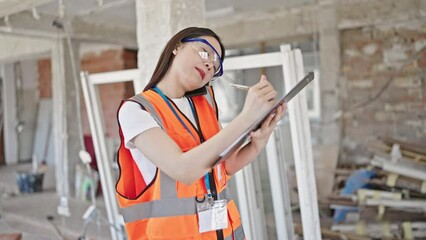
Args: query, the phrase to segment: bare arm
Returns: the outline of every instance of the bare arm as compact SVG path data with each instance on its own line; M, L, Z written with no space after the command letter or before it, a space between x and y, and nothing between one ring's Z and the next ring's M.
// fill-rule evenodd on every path
M133 139L133 142L139 150L159 168L168 175L174 179L182 182L186 184L190 184L202 177L211 167L213 163L217 160L220 153L224 150L248 127L255 121L255 119L263 113L275 103L276 92L263 75L259 83L250 89L242 112L229 124L217 134L202 144L184 153L181 150L177 144L160 128L153 128L140 134Z

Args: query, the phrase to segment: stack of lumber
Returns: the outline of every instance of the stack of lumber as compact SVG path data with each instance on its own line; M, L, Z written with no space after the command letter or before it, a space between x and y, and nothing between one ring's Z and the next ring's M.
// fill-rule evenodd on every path
M354 234L372 239L426 239L426 146L400 141L390 138L383 138L382 144L369 146L373 156L369 165L362 168L373 175L369 178L364 175L356 176L360 169L338 168L335 172L336 178L334 192L323 203L327 204L336 213L344 214L344 219L336 217L334 223L331 227L331 231L341 233ZM341 190L343 184L349 182L353 185L353 180L365 181L351 192Z

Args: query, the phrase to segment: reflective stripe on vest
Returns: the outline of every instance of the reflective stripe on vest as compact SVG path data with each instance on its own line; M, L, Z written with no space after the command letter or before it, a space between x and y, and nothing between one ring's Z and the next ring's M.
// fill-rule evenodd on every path
M178 198L175 186L175 181L162 172L160 170L161 194L162 198L159 200L155 200L148 202L140 203L129 207L121 208L121 210L125 223L146 219L151 218L163 217L172 216L177 216L192 215L196 214L196 201L194 197L188 198ZM218 199L226 199L228 202L232 200L232 197L228 188L227 187L218 194ZM204 199L207 199L207 193L204 197Z
M163 124L161 119L158 115L154 108L148 100L140 94L137 94L131 98L132 100L137 102L143 106L151 115L160 127L163 128Z
M233 234L230 235L223 240L245 240L245 236L242 226L237 227L239 228L233 230Z

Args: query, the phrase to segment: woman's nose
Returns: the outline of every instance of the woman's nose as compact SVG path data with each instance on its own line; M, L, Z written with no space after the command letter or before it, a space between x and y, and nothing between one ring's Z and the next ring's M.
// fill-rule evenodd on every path
M212 69L212 64L209 62L207 61L204 63L206 67L207 67L209 71Z

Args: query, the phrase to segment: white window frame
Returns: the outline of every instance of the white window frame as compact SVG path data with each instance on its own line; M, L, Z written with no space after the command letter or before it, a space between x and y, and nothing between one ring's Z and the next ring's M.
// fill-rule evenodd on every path
M128 70L104 73L93 74L89 74L85 72L81 73L82 88L92 136L98 167L107 213L108 220L111 224L110 231L113 240L117 240L126 239L116 229L123 229L124 223L123 218L119 212L118 204L116 200L116 192L114 188L115 184L112 176L113 170L112 162L108 154L105 136L105 127L102 116L103 116L98 92L97 85L132 81L135 89L139 78L139 72L136 68L131 70Z

